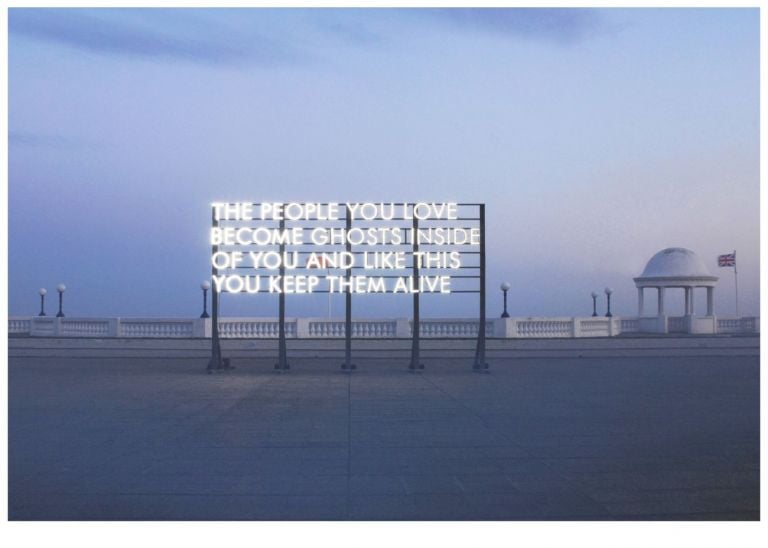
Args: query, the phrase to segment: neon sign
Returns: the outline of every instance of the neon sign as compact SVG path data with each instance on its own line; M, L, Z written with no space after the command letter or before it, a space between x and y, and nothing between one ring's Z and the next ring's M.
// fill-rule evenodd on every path
M213 224L210 231L212 278L214 291L218 293L265 293L308 294L320 292L365 294L370 293L420 293L451 294L456 273L464 268L478 268L467 264L467 253L481 244L480 226L459 226L468 217L460 214L460 204L452 202L376 203L370 202L288 203L217 202L212 204ZM356 270L354 276L340 275L337 270ZM413 267L420 269L420 276L414 276ZM340 225L341 221L349 221L350 227Z
M229 369L229 361L223 358L218 333L219 294L224 293L275 294L279 297L277 370L288 370L285 325L285 300L287 295L304 295L316 293L345 294L345 358L341 368L350 371L356 368L351 362L352 296L364 294L411 294L413 301L411 362L408 369L418 370L424 367L420 360L420 294L447 295L457 293L478 293L480 298L477 343L473 368L480 371L489 369L485 359L486 318L485 303L485 204L475 203L439 202L333 202L329 203L275 202L214 202L212 206L212 223L210 231L212 281L214 292L212 303L212 354L208 370Z

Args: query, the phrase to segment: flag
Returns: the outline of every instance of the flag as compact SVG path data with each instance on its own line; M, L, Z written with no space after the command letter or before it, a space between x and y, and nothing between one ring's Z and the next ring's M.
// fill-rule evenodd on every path
M735 267L735 260L736 262L735 252L730 254L718 255L718 266L721 267L731 267L731 266Z

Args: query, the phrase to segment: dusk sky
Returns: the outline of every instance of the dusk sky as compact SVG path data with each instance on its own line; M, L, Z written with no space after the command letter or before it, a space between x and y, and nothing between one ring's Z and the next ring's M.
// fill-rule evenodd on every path
M600 313L605 313L603 287L612 286L614 314L637 315L634 282L652 255L666 247L692 248L718 277L716 314L735 314L733 268L717 268L716 255L737 250L741 314L759 314L759 11L755 9L453 9L449 10L231 9L11 9L9 15L9 315L37 314L40 286L49 290L48 313L54 312L55 285L66 283L65 312L72 316L189 316L201 313L200 282L210 276L208 235L211 201L454 201L487 203L489 317L501 313L499 283L508 280L511 316L591 315L591 291L601 292ZM275 316L275 296L225 296L221 315ZM422 316L474 315L476 299L458 295L425 297ZM407 316L409 298L356 297L356 316ZM326 296L288 298L288 315L325 315ZM682 314L682 290L667 306L671 314ZM695 306L705 310L703 289ZM341 314L340 296L333 306Z

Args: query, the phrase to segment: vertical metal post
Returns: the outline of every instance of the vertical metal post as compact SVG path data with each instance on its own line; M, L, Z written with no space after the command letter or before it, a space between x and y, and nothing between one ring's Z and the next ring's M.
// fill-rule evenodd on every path
M219 292L217 292L214 283L214 289L212 293L212 309L211 307L212 317L211 358L208 364L207 370L209 374L216 370L224 369L224 363L222 358L219 334L218 315L219 317ZM212 228L218 227L218 221L215 216L215 210L212 209ZM218 245L212 245L212 256L218 252ZM218 275L218 270L212 263L212 276Z
M207 318L210 316L209 315L207 311L207 289L203 289L203 311L200 317L201 318Z
M279 338L278 345L278 361L275 365L275 369L280 370L286 370L290 369L287 359L287 353L285 333L285 265L282 259L285 254L285 243L279 244L279 252L281 257L281 261L279 269L280 282L281 290L279 294L279 321L278 334ZM285 231L285 221L282 217L279 224L279 229L281 234Z
M508 290L504 288L503 293L503 312L501 317L504 318L509 318L509 314L507 308L507 296Z
M737 267L736 258L736 250L733 251L734 262L733 267L734 265L734 272L735 294L735 299L736 317L741 319L739 308L738 285Z
M420 361L420 313L419 306L420 302L419 283L419 270L417 254L419 249L418 240L418 219L413 214L412 233L412 268L413 282L416 288L413 294L412 344L411 359L409 366L409 370L415 370L424 369L424 365Z
M349 371L356 369L355 365L351 363L351 349L352 327L352 295L350 282L351 282L352 271L351 267L346 269L345 277L347 284L347 291L345 297L345 359L342 365L342 369ZM349 234L352 224L351 210L347 205L346 210L346 234ZM346 252L351 254L352 246L347 238L345 246Z
M487 371L488 367L486 360L486 335L485 331L486 323L486 259L485 236L485 204L479 204L480 242L480 315L478 329L477 344L473 369L481 371Z

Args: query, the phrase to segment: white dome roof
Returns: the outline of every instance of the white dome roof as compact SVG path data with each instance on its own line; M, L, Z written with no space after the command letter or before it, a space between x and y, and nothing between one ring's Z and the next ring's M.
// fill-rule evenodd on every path
M712 278L712 275L703 262L693 251L683 248L666 248L655 254L648 262L640 278L701 278L703 277Z

